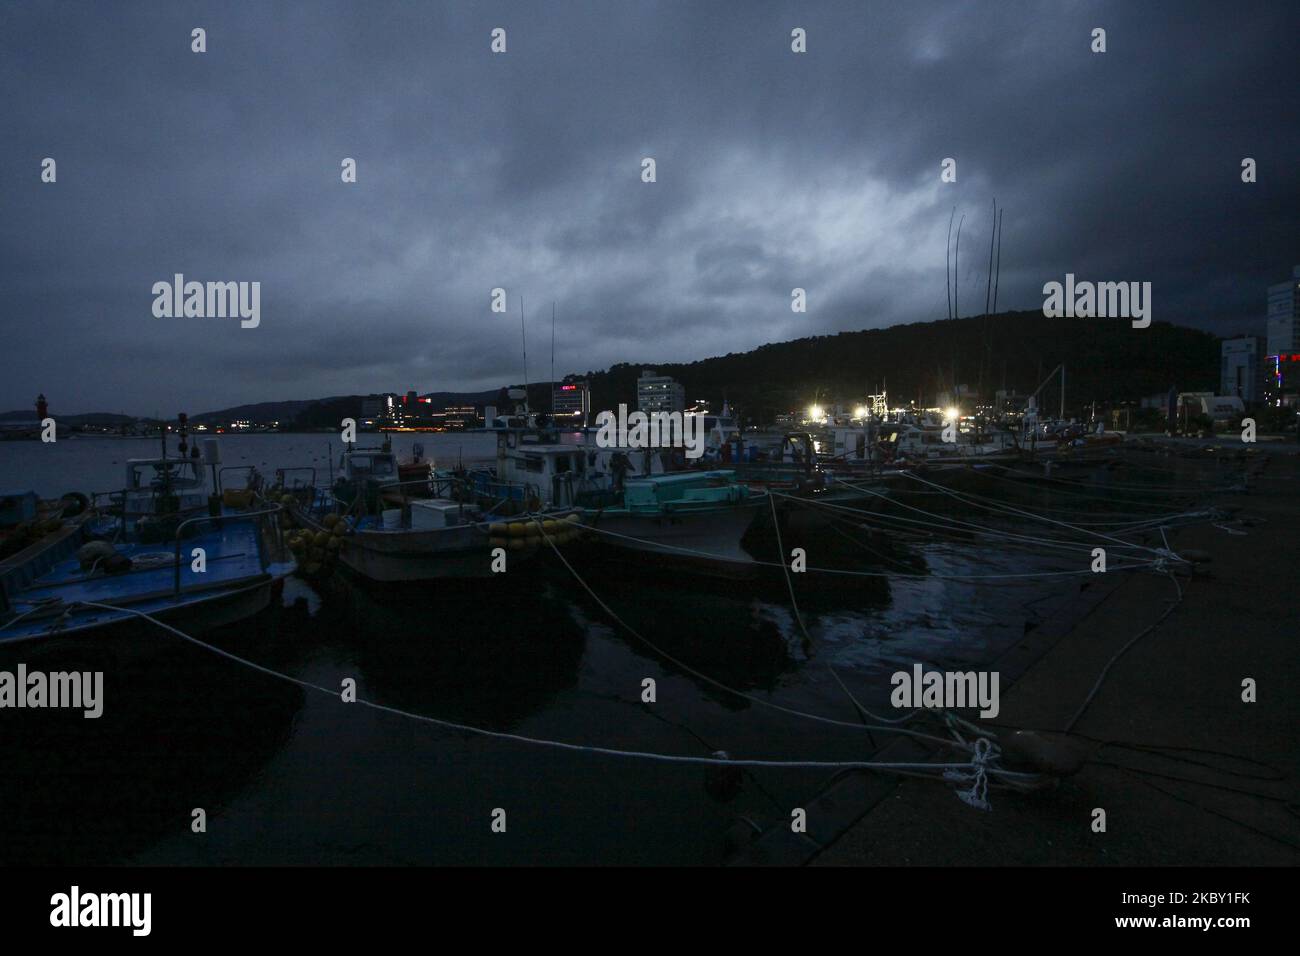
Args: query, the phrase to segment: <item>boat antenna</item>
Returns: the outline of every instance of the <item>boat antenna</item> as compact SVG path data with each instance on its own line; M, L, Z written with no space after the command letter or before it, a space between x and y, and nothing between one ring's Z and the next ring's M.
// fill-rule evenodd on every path
M983 392L983 379L984 369L991 351L988 338L989 316L993 271L994 244L996 231L997 213L996 197L993 197L993 214L990 235L990 243L989 262L986 277L986 304L982 331L983 347L979 369L979 390Z
M952 225L955 214L955 204L951 212L945 254L945 285L947 300L947 316L950 321L952 318L951 260L952 236Z
M959 318L959 310L957 301L959 268L959 254L961 229L964 222L964 213L959 221L953 259L953 296L954 318Z
M993 222L990 237L990 245L989 262L986 286L986 306L985 315L989 315L992 279L994 247L996 228L997 206L995 196L993 202Z
M555 339L556 317L556 306L553 300L552 319L551 368L551 415L555 416Z
M524 298L522 293L520 297L521 321L521 337L523 356L523 371L525 398L525 415L528 411L528 379L526 349L526 331L524 314Z
M998 279L1000 279L1000 249L1002 230L1002 215L1004 210L998 210L997 235L997 255L994 284L993 299L993 307L995 313L996 311L997 296L998 286Z

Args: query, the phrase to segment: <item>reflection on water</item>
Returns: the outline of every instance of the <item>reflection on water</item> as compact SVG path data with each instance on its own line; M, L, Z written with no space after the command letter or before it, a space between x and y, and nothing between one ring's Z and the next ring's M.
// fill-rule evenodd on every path
M290 743L292 719L301 702L298 690L250 672L233 675L226 664L199 650L144 632L119 635L107 646L93 647L86 641L62 648L6 648L0 668L13 674L21 661L31 672L103 671L104 712L98 719L85 719L81 710L4 710L0 749L0 819L5 820L5 838L0 843L0 863L116 863L170 831L189 830L192 808L218 808L255 782L264 763ZM274 621L274 613L258 622Z

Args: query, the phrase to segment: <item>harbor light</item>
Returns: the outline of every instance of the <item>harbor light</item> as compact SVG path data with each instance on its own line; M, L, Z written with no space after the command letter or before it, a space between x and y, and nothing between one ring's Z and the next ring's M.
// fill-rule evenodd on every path
M945 421L952 422L958 421L960 414L959 408L954 407L950 407L944 410Z
M814 404L808 408L808 416L810 420L819 421L823 419L825 414L824 410L821 406Z
M869 409L864 405L859 405L855 410L855 418L860 419L866 419L869 414Z

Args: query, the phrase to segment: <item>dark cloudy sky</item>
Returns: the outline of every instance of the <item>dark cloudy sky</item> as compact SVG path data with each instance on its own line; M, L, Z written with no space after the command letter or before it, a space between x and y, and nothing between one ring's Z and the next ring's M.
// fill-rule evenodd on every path
M944 318L944 240L952 206L965 213L959 295L962 314L983 311L991 198L1005 206L1000 308L1041 308L1043 283L1071 271L1085 279L1153 281L1154 317L1230 332L1263 330L1265 284L1283 280L1300 257L1299 6L1294 2L1043 3L993 2L522 2L166 3L4 3L0 14L0 409L24 408L43 390L56 411L195 412L237 403L385 390L487 388L522 379L517 295L526 296L531 378L549 373L550 302L558 302L557 372L700 358L812 334ZM152 284L179 272L192 279L262 282L261 327L244 331L235 320L154 318ZM492 287L508 289L510 314L489 312ZM957 158L958 183L940 183L940 160ZM809 312L791 313L790 290L807 288ZM190 30L205 27L209 52L190 53ZM508 53L490 53L490 30L507 29ZM1240 182L1242 157L1258 160L1258 183ZM42 158L57 159L57 184L40 183ZM342 158L358 160L358 183L340 182ZM1089 51L1092 28L1107 29L1107 53ZM807 30L808 53L790 52L792 28ZM658 183L640 182L644 156L657 160Z

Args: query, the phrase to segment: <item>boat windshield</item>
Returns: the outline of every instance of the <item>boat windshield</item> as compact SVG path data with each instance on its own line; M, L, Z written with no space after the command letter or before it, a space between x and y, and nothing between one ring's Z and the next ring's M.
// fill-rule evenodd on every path
M395 467L393 457L388 454L352 454L347 457L347 468L350 475L355 478L375 477L379 478L390 477L395 474Z

